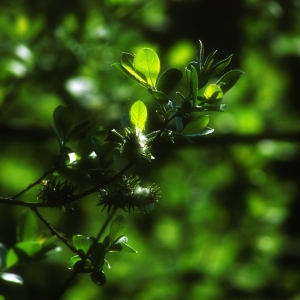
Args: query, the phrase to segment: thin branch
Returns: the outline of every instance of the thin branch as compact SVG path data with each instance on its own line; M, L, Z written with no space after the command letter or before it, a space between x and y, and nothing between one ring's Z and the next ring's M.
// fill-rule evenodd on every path
M41 182L42 182L43 179L55 171L56 171L57 167L56 166L54 167L50 170L45 172L42 176L33 183L28 185L27 188L24 189L18 193L9 198L9 200L13 200L17 198L35 186Z
M77 253L79 252L73 246L69 244L66 238L65 238L54 229L51 225L40 213L37 208L38 207L31 207L32 210L36 215L50 231L50 232L64 243L72 252Z

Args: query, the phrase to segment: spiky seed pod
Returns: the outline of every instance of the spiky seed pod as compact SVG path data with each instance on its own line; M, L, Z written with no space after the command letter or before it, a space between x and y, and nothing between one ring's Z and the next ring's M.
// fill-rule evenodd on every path
M66 205L68 204L77 188L78 187L71 182L73 181L56 181L56 178L55 178L48 180L44 180L42 181L40 191L37 198L43 202L48 204L54 207L61 207L61 210L65 210Z
M158 201L159 188L155 184L149 185L142 184L138 177L128 177L124 176L121 182L116 185L109 185L104 189L100 190L99 198L99 202L98 206L103 205L103 209L107 208L108 214L112 208L119 208L129 213L133 210L137 209L141 212L147 213L150 212Z

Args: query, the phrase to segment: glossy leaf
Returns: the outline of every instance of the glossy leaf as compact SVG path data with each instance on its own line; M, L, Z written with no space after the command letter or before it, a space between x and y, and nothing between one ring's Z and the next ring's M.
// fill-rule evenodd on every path
M227 110L228 106L227 104L206 104L206 102L203 106L202 112L203 111L216 111L223 112Z
M117 240L125 234L127 227L127 222L126 218L122 215L119 215L119 216L115 218L111 225L109 235L110 245L114 244Z
M27 241L34 241L37 239L38 235L38 224L37 219L35 215L32 211L28 210L24 210L21 214L18 221L17 228L17 238L18 242Z
M4 279L3 280L15 283L20 284L22 285L24 282L22 277L16 274L4 272L2 273L0 273L0 278Z
M121 62L123 66L127 69L134 69L133 64L134 64L134 60L135 56L129 53L123 52L122 55Z
M197 132L185 135L188 137L197 137L207 135L213 132L214 130L214 129L207 127L205 127L205 128Z
M108 252L125 252L134 253L138 253L138 251L134 250L132 247L125 243L121 242L118 242L120 243L115 244L110 247L109 246Z
M147 83L153 88L155 87L156 83L160 70L160 61L158 56L155 51L149 48L142 48L136 55L134 59L134 66L137 72L143 74L146 78Z
M65 107L61 106L58 106L54 111L53 115L54 123L55 126L57 130L60 134L64 141L65 138L69 133L71 129L73 122L73 115L69 109Z
M4 244L0 243L0 270L4 268L5 268L6 264L7 250L7 249Z
M204 47L201 41L202 40L199 40L198 53L198 54L199 70L201 71L203 65L204 53Z
M183 75L181 71L179 69L175 68L170 68L163 72L158 79L156 87L157 90L162 92L166 94L170 93L180 81L181 80Z
M77 250L84 250L82 251L86 254L88 251L91 245L91 241L86 237L82 235L75 235L72 237L72 241L74 246Z
M231 70L222 76L216 83L218 86L219 84L221 88L223 92L224 93L225 93L233 87L238 80L241 75L245 73L240 70Z
M77 260L73 266L73 268L76 272L81 273L91 273L93 270L91 263L89 260L78 260L78 262Z
M187 135L189 135L200 131L204 129L207 125L209 121L209 116L205 115L206 116L201 116L197 117L189 122L185 127L182 132L182 134Z
M221 101L223 99L223 95L224 95L222 90L221 87L215 84L209 84L205 90L204 95L206 102L211 103L213 103Z
M90 275L91 278L94 283L100 286L101 286L105 285L106 281L106 277L103 271L101 270L97 270L93 272Z
M129 116L130 114L130 120L131 122L134 126L136 128L141 132L144 130L147 119L147 109L145 105L142 101L138 100L131 106Z
M75 264L77 264L75 263L81 260L81 257L78 255L71 257L71 259L69 261L68 265L68 269L73 269Z

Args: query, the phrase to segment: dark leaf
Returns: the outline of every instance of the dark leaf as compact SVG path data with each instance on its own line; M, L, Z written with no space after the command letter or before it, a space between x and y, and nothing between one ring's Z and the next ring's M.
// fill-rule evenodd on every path
M94 283L100 286L101 286L105 285L106 281L106 277L103 271L101 270L97 270L93 272L90 275L91 278Z
M222 76L216 83L218 86L219 84L221 88L223 92L224 93L225 93L233 87L238 80L241 75L245 73L240 70L231 70Z
M183 75L181 71L179 69L175 68L170 68L163 72L158 79L158 81L156 87L157 90L162 92L166 94L170 93L180 81L181 80Z

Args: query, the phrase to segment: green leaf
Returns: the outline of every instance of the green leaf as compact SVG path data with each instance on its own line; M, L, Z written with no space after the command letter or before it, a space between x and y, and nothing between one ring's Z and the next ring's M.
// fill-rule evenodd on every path
M94 245L93 246L91 254L91 262L95 269L98 269L102 267L104 263L105 253L105 245L102 243L98 243Z
M4 244L0 243L0 270L6 267L6 263L7 249Z
M27 241L36 241L36 240L38 236L38 224L37 219L35 215L32 211L28 210L24 210L21 214L18 221L17 228L17 238L18 242Z
M127 128L128 126L129 128L129 123L130 119L129 114L124 114L121 118L120 122L123 129Z
M122 65L123 64L117 63L115 63L111 65L115 67L119 70L124 74L130 78L135 80L136 81L144 87L149 88L149 85L146 80L143 76L136 72L134 68L130 68Z
M23 281L22 277L16 274L4 272L2 273L0 273L0 278L4 279L3 280L15 283L20 284L22 285L24 281ZM0 298L1 300L1 295Z
M210 134L211 133L215 130L214 129L207 127L205 127L205 128L197 132L186 135L188 137L197 137Z
M63 139L59 133L53 125L49 124L49 126L51 130L54 134L60 146L64 145L63 144Z
M117 147L117 143L111 141L107 141L100 145L99 144L93 137L92 139L93 143L95 147L94 146L94 150L98 157L101 164L104 168L108 167L115 159L115 155L116 156L118 152Z
M67 140L69 140L76 137L80 134L90 126L92 122L87 120L88 121L85 121L75 126L71 131L67 137Z
M179 69L175 68L170 68L163 72L158 79L156 87L157 90L162 92L166 94L170 93L180 81L181 80L183 75L181 71Z
M192 64L191 66L190 83L190 87L192 94L194 102L194 104L197 99L198 85L198 74L194 66Z
M160 61L158 56L155 51L149 48L144 48L139 51L134 59L134 66L137 72L143 74L146 78L147 83L153 88L155 87L157 78L159 74L160 70Z
M103 271L101 270L97 270L93 272L90 275L91 278L94 283L100 286L101 286L105 285L106 281L106 277Z
M206 127L209 121L209 116L207 115L203 116L199 116L194 119L188 123L185 127L182 132L182 134L187 135L189 135L200 131Z
M151 94L155 100L159 102L159 103L163 105L167 105L167 104L169 100L168 96L163 92L159 91L154 91L152 92L151 93Z
M53 115L54 123L55 126L58 132L63 139L64 140L69 133L71 129L73 122L73 115L69 109L65 107L61 106L58 106L54 111Z
M128 69L134 69L133 64L134 64L134 60L135 56L129 53L123 52L122 55L121 62L124 67Z
M129 116L130 114L130 120L131 122L134 126L136 128L140 131L138 132L143 132L147 119L147 109L145 105L142 101L138 100L131 106Z
M120 242L115 244L110 247L109 246L108 252L123 252L134 253L138 253L138 251L137 251L127 244L127 243Z
M41 251L42 247L42 246L39 242L31 241L26 241L15 244L12 248L9 249L7 256L7 268L9 268L14 265L20 262L25 262L34 260L36 255Z
M119 216L115 218L111 225L109 235L110 245L114 244L117 240L125 234L127 227L127 222L126 218L122 215L119 215Z
M81 261L81 257L78 255L71 257L68 264L68 269L73 269L75 264L77 263L75 262Z
M224 95L222 90L220 86L215 84L209 84L205 90L204 95L206 102L211 103L213 103L221 101L223 99L223 95Z
M233 87L238 80L241 75L245 73L244 72L240 70L231 70L222 76L216 83L218 86L219 84L221 88L223 92L224 93L225 93Z
M230 55L229 57L215 64L212 68L209 73L209 77L211 78L213 77L223 70L230 62L233 55Z
M216 111L223 112L227 110L228 106L227 104L206 104L206 102L203 106L203 110L202 108L201 111Z
M78 262L77 260L73 266L73 268L76 272L81 273L91 273L93 270L91 263L89 260L79 260Z
M74 246L77 250L83 250L83 251L85 255L88 251L91 245L91 241L86 237L82 235L75 235L72 237L72 241Z
M204 55L204 47L201 41L202 40L199 40L198 53L199 70L200 71L202 70Z
M211 69L212 68L216 53L217 53L217 50L216 50L212 52L207 56L207 57L204 64L203 69L203 71L204 73L208 73Z

